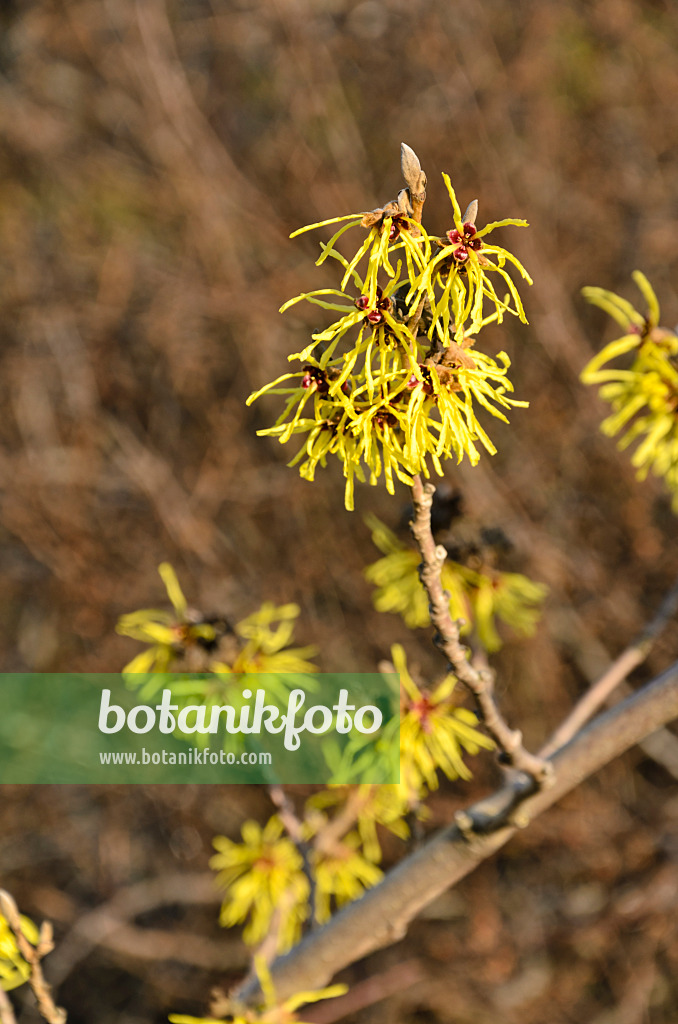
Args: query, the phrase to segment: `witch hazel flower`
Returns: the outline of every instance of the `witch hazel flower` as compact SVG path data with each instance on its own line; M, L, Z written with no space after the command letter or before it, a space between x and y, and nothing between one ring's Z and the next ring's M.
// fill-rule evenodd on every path
M334 314L333 323L315 330L303 348L287 357L302 364L303 370L284 374L251 395L248 404L266 394L280 394L287 403L273 426L258 431L285 444L295 435L302 444L290 462L307 481L331 458L340 462L346 482L345 505L354 508L354 482L383 483L392 494L396 480L409 485L416 474L443 473L442 463L450 457L478 462L481 448L493 455L495 449L478 415L505 419L504 410L524 404L508 396L513 389L507 375L509 361L503 351L492 357L478 348L477 336L483 327L510 314L527 322L517 288L507 269L512 268L531 284L529 276L516 257L487 237L498 227L527 223L509 218L478 227L478 203L474 200L462 215L448 175L443 176L451 200L453 225L441 236L430 235L420 221L427 180L414 153L403 146L406 189L392 202L368 212L325 220L294 233L331 225L336 229L327 243L322 242L317 265L333 265L340 273L339 287L307 291L283 304L281 313L303 300ZM352 254L344 252L349 230L362 227L365 232Z

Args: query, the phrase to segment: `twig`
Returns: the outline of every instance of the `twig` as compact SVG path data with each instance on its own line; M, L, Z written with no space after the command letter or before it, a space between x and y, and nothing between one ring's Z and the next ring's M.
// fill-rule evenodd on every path
M657 612L633 643L626 648L607 670L584 694L567 717L559 726L539 752L540 756L546 758L570 740L604 703L609 696L630 674L639 665L646 659L656 638L678 609L678 580L677 579L664 598Z
M428 595L431 620L436 630L435 643L447 658L453 672L475 697L481 719L488 733L498 746L502 763L526 774L541 786L549 784L552 778L552 770L548 761L530 753L523 747L521 731L511 729L501 714L495 701L493 691L493 675L490 671L475 669L468 660L466 647L460 642L459 624L452 619L449 608L449 596L442 586L441 571L448 554L442 545L436 546L431 527L431 508L435 487L429 483L423 484L420 475L415 475L412 488L414 515L410 528L422 559L419 569L420 579Z
M40 961L53 947L51 924L44 922L40 930L38 945L34 947L24 934L19 912L14 900L8 892L0 889L0 910L6 919L15 939L19 952L31 968L28 982L36 998L39 1011L48 1024L65 1024L67 1017L65 1010L55 1005L51 994L51 990L44 977Z
M352 828L371 796L372 786L361 786L352 788L342 809L316 833L310 842L303 838L302 824L297 816L291 801L281 786L272 786L269 790L269 794L290 837L299 851L303 861L303 870L309 884L309 919L312 927L316 914L316 877L309 856L311 844L316 853L328 855L336 854L346 833ZM274 928L273 924L265 941L266 949L270 947L270 933Z
M424 307L427 300L427 296L423 295L416 309L406 324L408 330L414 339L416 339L419 322L420 322Z
M309 844L303 835L302 823L297 816L292 802L279 784L269 787L269 794L272 801L278 809L279 816L290 838L296 847L302 859L303 870L309 885L309 921L314 922L316 913L316 878L309 857ZM271 926L271 931L275 931L275 940L273 946L273 955L268 959L272 959L276 952L279 927L283 922L283 917L278 914L278 927ZM268 938L263 943L268 948ZM260 955L263 955L260 948Z
M351 986L349 991L342 996L326 1001L304 1010L304 1019L312 1024L332 1024L369 1007L380 1001L421 981L425 976L424 966L420 960L412 958L398 963Z
M503 846L516 832L605 765L678 715L678 661L669 670L619 705L599 717L554 755L554 785L525 796L525 779L519 775L492 796L479 802L425 845L394 868L381 883L338 913L326 926L307 937L287 955L276 960L271 967L272 981L281 1001L301 991L323 987L340 970L368 954L401 938L418 912ZM258 982L250 977L233 994L233 998L245 1004L256 1004L261 998ZM518 818L513 813L517 803L519 807Z
M50 974L55 984L59 985L96 946L104 946L120 951L120 936L135 917L161 906L176 904L217 905L221 900L212 874L205 871L193 874L173 873L135 883L119 890L109 901L79 916L75 924L61 940L50 962ZM199 964L201 953L191 940L186 962ZM178 950L169 958L179 960ZM143 941L148 945L151 940L147 938ZM239 950L233 950L234 955L239 955ZM132 941L128 932L127 941Z
M13 1007L5 990L0 985L0 1024L16 1024L16 1018Z
M274 960L279 950L281 931L289 915L293 910L297 898L293 889L288 887L281 894L276 903L271 919L266 936L257 948L249 972L255 977L257 973L257 963L262 961L268 964Z
M365 806L370 800L372 793L372 786L361 786L351 790L351 791L341 811L320 831L315 842L315 847L320 853L333 854L345 835L357 820Z
M297 816L292 802L280 785L273 785L269 787L269 795L272 801L278 810L278 814L288 834L297 847L305 843L302 830L302 824Z

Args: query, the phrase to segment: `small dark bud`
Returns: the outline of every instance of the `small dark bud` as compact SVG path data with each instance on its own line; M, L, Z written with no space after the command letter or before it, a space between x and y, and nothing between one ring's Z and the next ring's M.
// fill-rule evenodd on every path
M431 372L429 368L419 363L423 376L423 381L418 379L413 373L408 380L407 385L408 389L413 389L418 386L422 385L424 392L428 395L434 395L434 390L431 381Z
M385 426L393 427L397 426L397 419L391 412L386 409L379 409L373 418L376 425L383 428Z
M301 385L304 389L308 389L315 385L319 394L326 394L329 390L329 384L325 372L319 368L308 365L304 367L304 375L302 378Z

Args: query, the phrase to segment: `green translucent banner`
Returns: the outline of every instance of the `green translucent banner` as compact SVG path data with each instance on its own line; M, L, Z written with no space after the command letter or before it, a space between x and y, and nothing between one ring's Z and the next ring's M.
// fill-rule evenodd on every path
M397 674L302 674L194 675L170 673L147 675L49 674L0 674L0 783L172 784L191 783L291 783L397 783L399 779L399 680Z

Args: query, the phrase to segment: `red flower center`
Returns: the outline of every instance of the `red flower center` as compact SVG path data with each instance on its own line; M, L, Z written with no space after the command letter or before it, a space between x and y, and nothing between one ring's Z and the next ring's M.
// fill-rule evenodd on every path
M326 394L329 390L329 383L325 373L321 368L309 365L303 366L304 374L301 381L301 385L305 390L315 386L320 394Z
M457 247L452 255L456 262L461 263L465 263L469 257L469 249L478 251L482 246L482 240L476 237L477 229L473 224L464 222L462 232L455 228L446 233L450 243L457 246Z
M408 389L413 389L416 387L421 386L427 395L434 395L434 390L431 378L431 373L430 368L420 363L419 365L423 375L423 381L417 378L413 373L408 380L407 385Z
M374 308L370 309L369 304L369 297L366 295L362 295L357 298L354 303L357 309L361 311L366 311L366 318L371 324L376 325L383 321L384 317L382 312L391 310L392 306L391 300L387 297L383 297L382 289L377 286L376 304Z
M410 706L410 710L413 715L419 719L422 729L426 733L430 733L432 729L430 718L434 707L426 696L422 696L419 700L414 701Z

